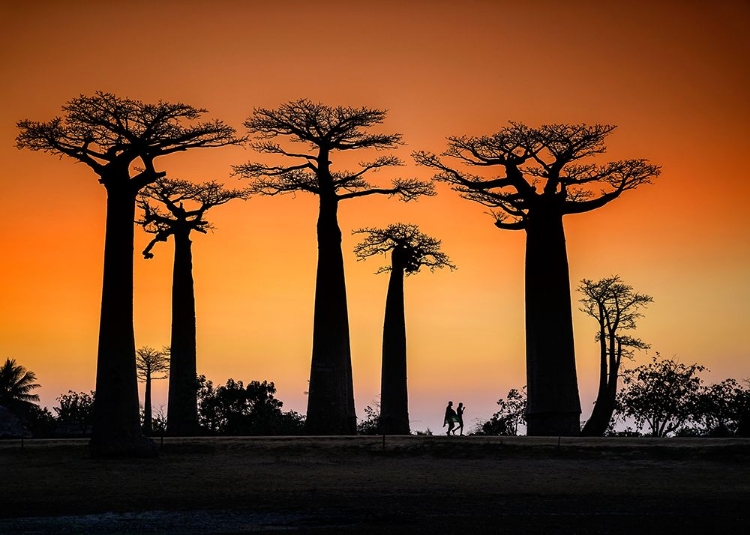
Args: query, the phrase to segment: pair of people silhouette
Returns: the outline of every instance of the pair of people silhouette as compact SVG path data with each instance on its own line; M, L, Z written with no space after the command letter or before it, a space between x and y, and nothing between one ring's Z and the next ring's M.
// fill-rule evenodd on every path
M455 435L456 431L460 431L460 436L463 436L463 415L465 408L463 404L460 401L456 409L453 408L453 402L449 401L446 408L443 427L448 426L447 435Z

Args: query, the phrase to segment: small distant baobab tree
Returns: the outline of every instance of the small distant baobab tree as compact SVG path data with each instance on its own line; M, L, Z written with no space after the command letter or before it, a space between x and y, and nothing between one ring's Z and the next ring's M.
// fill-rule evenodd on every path
M448 149L441 155L471 169L500 169L501 176L483 177L447 163L438 155L423 151L412 154L418 163L436 169L435 180L448 183L465 198L492 208L496 227L505 230L523 230L526 234L525 297L527 380L528 395L527 418L529 435L578 435L580 431L580 401L577 382L573 336L571 294L563 217L600 208L619 197L622 193L649 182L660 173L660 168L643 159L630 159L600 164L592 161L580 163L605 152L604 139L616 128L612 125L554 124L533 128L512 122L494 135L479 137L457 136L448 138Z
M356 429L346 292L340 229L338 223L338 206L341 201L372 195L397 196L405 201L434 193L432 184L412 179L394 179L389 187L376 187L365 178L367 173L403 164L400 158L387 154L368 162L360 162L358 171L332 170L333 153L367 149L383 150L396 148L401 142L401 135L370 133L369 128L383 122L386 111L368 108L332 107L302 99L285 104L276 109L257 108L244 124L257 140L252 145L256 151L276 157L275 161L291 161L287 164L249 163L233 167L237 175L251 179L250 189L254 194L269 195L302 192L312 193L319 197L319 215L317 223L318 255L314 312L313 342L306 425L306 432L313 434L356 434ZM306 145L307 150L293 150L274 142L275 137Z
M158 380L167 378L169 370L169 348L165 347L161 352L148 346L144 346L136 350L136 366L138 379L145 384L144 403L143 433L148 436L152 433L152 380Z
M142 190L138 203L144 214L140 222L146 231L155 235L143 252L145 258L153 258L152 250L157 242L166 241L172 236L175 244L173 272L171 349L167 421L167 430L170 435L185 436L195 434L198 430L196 375L196 324L194 283L192 269L192 243L190 237L192 231L205 233L213 227L203 216L210 209L236 199L248 199L249 191L241 189L229 189L214 181L196 184L183 180L160 178Z
M80 96L69 101L63 108L65 115L46 122L23 120L17 124L21 131L16 140L17 147L69 157L90 167L99 178L107 193L107 206L101 312L97 363L96 398L90 447L93 455L157 455L156 446L142 434L139 418L133 319L133 246L136 197L143 188L166 174L155 169L155 160L159 157L196 148L207 148L238 144L244 140L236 137L234 129L219 120L198 122L206 110L179 103L158 102L154 104L118 97L109 93L98 92L91 96Z
M445 267L456 269L447 256L440 249L440 241L421 233L416 225L397 223L383 229L373 228L358 229L355 233L364 234L366 238L355 247L355 253L359 260L379 254L391 253L390 265L381 267L376 273L390 272L385 311L382 353L380 431L385 434L410 434L408 405L405 313L404 312L404 276L418 273L421 267L428 267L431 271Z
M640 339L632 337L623 332L636 329L636 320L642 316L640 310L654 301L651 296L634 292L632 286L624 284L618 275L595 281L583 279L578 289L584 296L580 301L583 306L582 311L596 320L599 326L595 338L600 347L600 368L598 392L593 411L580 433L585 436L603 436L609 425L616 407L616 399L621 362L623 357L632 358L635 349L645 350L651 347Z

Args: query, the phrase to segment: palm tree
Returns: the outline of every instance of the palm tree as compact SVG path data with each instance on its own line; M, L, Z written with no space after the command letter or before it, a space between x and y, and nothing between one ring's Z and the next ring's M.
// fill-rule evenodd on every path
M39 401L39 396L29 392L41 386L35 382L36 378L35 372L29 371L24 367L16 364L16 360L8 358L0 369L0 404L5 406L12 410L23 405Z

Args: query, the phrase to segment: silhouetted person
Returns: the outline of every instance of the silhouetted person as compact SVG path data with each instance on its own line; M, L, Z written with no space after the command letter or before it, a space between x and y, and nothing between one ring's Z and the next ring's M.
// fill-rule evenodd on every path
M446 434L451 436L451 433L454 428L457 417L456 412L453 408L453 402L449 401L446 408L443 427L448 426L448 430Z
M458 425L453 431L453 435L455 435L456 431L460 431L460 435L463 436L463 426L464 428L463 419L463 415L465 408L463 403L459 403L455 413L455 419Z

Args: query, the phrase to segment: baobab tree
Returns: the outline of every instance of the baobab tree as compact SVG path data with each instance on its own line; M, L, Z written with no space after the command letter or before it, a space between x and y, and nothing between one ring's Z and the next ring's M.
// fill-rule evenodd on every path
M576 435L580 433L580 402L577 383L573 337L570 282L563 221L565 215L587 212L601 207L619 197L622 193L647 183L659 174L660 168L643 159L628 159L601 164L593 161L579 163L584 159L595 157L605 152L604 139L615 129L613 125L555 124L532 128L512 122L494 135L479 137L457 136L448 138L448 148L442 155L470 169L500 169L500 176L482 177L448 164L438 155L423 151L413 153L416 163L436 169L435 180L448 183L465 198L490 207L497 227L504 230L523 230L526 234L525 289L526 355L528 399L527 415L529 435Z
M97 91L93 96L82 96L73 99L63 106L64 117L57 117L47 122L24 120L17 124L21 131L16 140L17 147L69 157L90 167L99 178L107 193L107 198L102 295L97 363L96 393L91 448L92 455L157 455L156 445L142 435L139 418L133 321L133 246L136 196L146 186L166 173L155 169L155 158L191 149L217 147L242 143L243 139L236 137L234 129L219 120L202 122L198 120L207 111L180 103L159 102L150 104Z
M169 347L165 347L161 352L148 346L144 346L136 350L136 367L138 379L145 384L144 403L143 433L148 436L152 431L152 380L158 380L167 378L170 367L170 352Z
M138 203L143 212L143 217L139 222L146 231L155 235L142 254L148 259L153 257L152 249L158 241L167 241L171 235L174 240L174 262L173 266L171 348L167 421L167 432L171 435L192 435L198 431L196 372L196 324L194 283L192 269L192 243L190 236L192 231L205 233L214 227L204 218L206 211L235 199L248 199L249 191L241 189L228 189L216 181L196 184L183 180L160 178L144 189L139 197Z
M397 223L383 229L375 228L363 228L353 232L366 235L364 240L355 246L355 253L359 260L379 254L391 253L390 265L382 266L376 273L390 272L390 276L386 299L382 350L380 431L384 434L410 434L408 406L406 336L404 305L404 276L412 275L419 272L421 267L427 267L431 270L447 267L455 270L447 255L440 251L440 241L421 233L416 225Z
M651 296L634 292L632 286L624 284L618 275L595 281L583 279L578 289L584 296L580 301L583 306L581 310L596 320L599 327L595 337L600 349L600 367L598 393L592 413L580 433L585 436L603 436L609 425L616 407L616 398L620 366L623 358L632 358L635 349L647 349L651 347L640 339L629 336L624 331L635 330L636 320L642 316L640 310L654 301Z
M250 191L262 195L273 195L301 192L313 193L319 197L319 214L317 224L318 256L315 297L312 356L306 424L306 432L314 434L356 434L356 426L351 365L349 330L341 234L338 222L338 206L341 201L372 195L396 196L405 201L434 193L431 183L410 179L395 178L389 187L376 187L365 178L367 173L403 164L400 159L392 155L385 155L359 164L359 169L333 171L331 159L334 153L367 149L383 150L395 148L401 144L401 134L368 133L368 129L383 122L387 112L378 109L345 107L332 107L302 99L285 104L276 109L257 108L244 124L257 140L251 145L257 152L274 156L276 162L291 162L287 164L249 163L233 167L237 175L251 179ZM307 150L297 151L274 142L277 137L306 145Z

